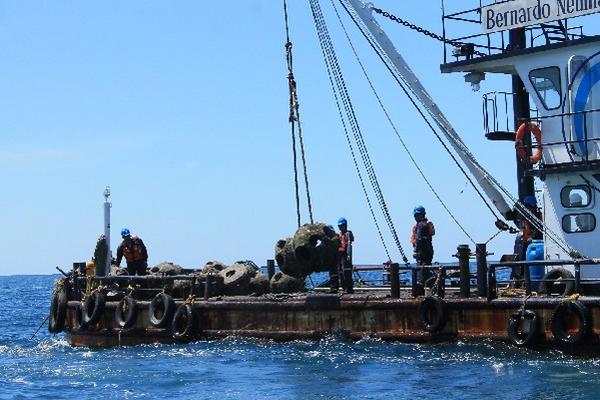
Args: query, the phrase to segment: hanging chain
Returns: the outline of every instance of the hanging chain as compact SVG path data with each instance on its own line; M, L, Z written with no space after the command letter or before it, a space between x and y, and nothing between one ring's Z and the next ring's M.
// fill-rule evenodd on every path
M447 44L451 45L455 47L461 47L468 44L461 42L457 41L448 39L409 22L388 12L378 8L372 6L371 10L389 19L413 30L417 32ZM486 56L486 54L478 51L474 51L473 54L480 56Z

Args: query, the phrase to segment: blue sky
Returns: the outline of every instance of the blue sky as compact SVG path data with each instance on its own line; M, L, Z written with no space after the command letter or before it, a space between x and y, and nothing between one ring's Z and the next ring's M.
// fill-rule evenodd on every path
M113 238L124 226L145 239L152 264L169 260L188 267L199 267L212 258L228 262L250 258L261 264L273 256L274 242L295 232L295 215L292 179L282 7L279 1L268 0L207 2L180 1L72 2L3 1L0 5L0 138L0 166L2 229L0 233L0 274L52 273L57 265L68 268L72 262L89 259L102 228L102 191L107 184L112 187ZM356 236L355 260L361 263L377 263L386 260L356 178L335 108L307 2L290 0L290 23L316 219L333 225L340 215L346 216ZM408 251L413 206L423 203L436 226L436 260L450 260L458 244L467 242L417 174L381 114L340 32L328 1L322 1L374 163L404 246ZM510 143L486 143L482 130L481 96L485 91L509 89L509 77L487 78L480 93L473 93L460 75L440 75L441 44L383 19L379 21L470 146L505 185L514 189L514 151ZM352 30L361 54L404 137L436 187L477 241L486 241L495 231L493 220L368 48ZM401 7L393 0L378 0L377 5L436 32L441 31L439 2L422 2L419 7ZM513 238L507 234L492 242L497 255L511 250Z

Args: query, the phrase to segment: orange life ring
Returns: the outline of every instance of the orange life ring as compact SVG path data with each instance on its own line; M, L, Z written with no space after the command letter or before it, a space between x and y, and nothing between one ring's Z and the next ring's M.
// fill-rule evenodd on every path
M538 163L542 158L543 153L542 142L542 134L541 130L535 123L531 122L523 122L519 127L516 133L515 140L515 147L520 160L525 161L526 157L526 153L525 148L523 144L523 139L526 131L532 132L537 142L536 152L530 157L530 162L534 164Z

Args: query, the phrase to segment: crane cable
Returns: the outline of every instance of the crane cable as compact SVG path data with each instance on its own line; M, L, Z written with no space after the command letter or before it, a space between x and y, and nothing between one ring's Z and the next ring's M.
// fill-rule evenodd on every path
M369 196L357 159L349 131L349 127L352 132L359 152L370 182L389 229L392 234L404 262L408 264L408 260L400 242L380 187L364 141L342 73L320 5L318 0L309 0L310 5L327 71L347 142L351 153L354 165L362 187L365 198L383 246L389 259L389 253Z
M365 68L349 35L345 25L339 13L334 0L330 0L342 29L356 59L364 75L386 118L412 163L419 173L431 191L451 218L460 229L473 244L477 244L472 237L458 220L440 196L414 157L398 130L382 100Z
M355 112L354 107L339 64L335 50L333 46L323 14L317 0L316 5L317 15L321 22L324 35L325 43L329 50L330 63L334 66L333 71L337 81L339 93L341 93L348 119L350 123L358 149L380 207L385 220L391 234L404 262L408 264L408 259L403 249L386 202L374 168Z
M310 223L314 223L310 190L302 129L299 110L299 102L297 92L297 85L293 69L293 55L292 50L293 46L290 37L288 13L287 0L283 0L284 18L285 23L286 41L285 47L286 51L286 58L288 73L289 95L290 93L289 103L290 109L289 120L291 127L291 131L295 193L297 224L299 228L301 225L301 216L300 195L298 171L297 141L296 136L298 139L301 156L305 189ZM297 133L296 130L296 123L297 125Z
M340 102L341 94L338 93L333 72L328 58L329 50L322 32L322 18L318 17L315 6L311 3L311 8L321 48L326 68L332 89L335 101L346 139L357 175L359 179L364 196L382 245L389 261L391 259L390 254L385 241L377 218L368 192L365 183L348 130L348 125L345 119Z

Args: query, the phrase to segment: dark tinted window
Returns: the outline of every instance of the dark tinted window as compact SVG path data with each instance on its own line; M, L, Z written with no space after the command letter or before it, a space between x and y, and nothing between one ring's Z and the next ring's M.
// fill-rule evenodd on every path
M563 217L562 223L564 231L568 233L578 233L589 232L594 230L596 226L596 219L594 215L590 213L584 213L582 214L570 214Z
M545 108L550 110L558 108L562 102L562 97L560 73L560 69L557 67L547 67L549 68L544 68L532 70L529 74L530 80L536 92L543 103Z

